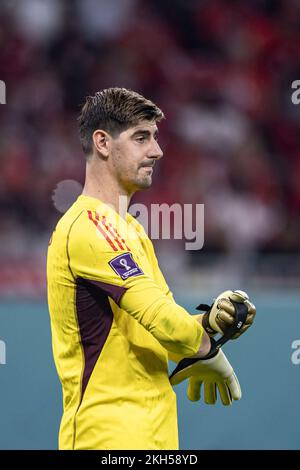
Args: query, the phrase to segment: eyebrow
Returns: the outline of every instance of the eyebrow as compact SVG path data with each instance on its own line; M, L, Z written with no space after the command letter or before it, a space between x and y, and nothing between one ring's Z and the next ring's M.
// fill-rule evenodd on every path
M151 136L151 132L149 130L143 129L139 129L135 131L132 135L132 137L134 137L138 135L143 135L147 137ZM154 137L157 137L158 135L158 129L156 129L154 133Z

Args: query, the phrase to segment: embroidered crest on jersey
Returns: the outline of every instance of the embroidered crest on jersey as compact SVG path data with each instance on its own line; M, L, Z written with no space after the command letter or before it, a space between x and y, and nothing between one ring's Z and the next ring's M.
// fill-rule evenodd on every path
M110 261L109 264L116 273L117 274L124 280L128 279L129 277L136 276L144 274L137 264L134 260L131 253L126 253L118 256Z

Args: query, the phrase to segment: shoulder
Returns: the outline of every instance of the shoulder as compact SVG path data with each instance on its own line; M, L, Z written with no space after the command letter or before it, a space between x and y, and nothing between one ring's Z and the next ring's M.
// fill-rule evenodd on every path
M134 228L134 230L138 233L139 237L143 238L150 241L150 240L143 226L138 220L138 219L134 217L129 213L127 213L127 224Z
M96 246L98 251L111 253L115 253L129 250L126 240L126 230L121 225L116 217L108 211L99 209L88 209L84 208L77 216L74 220L70 230L69 238L71 243L76 243L77 247L81 244L89 244L91 247Z

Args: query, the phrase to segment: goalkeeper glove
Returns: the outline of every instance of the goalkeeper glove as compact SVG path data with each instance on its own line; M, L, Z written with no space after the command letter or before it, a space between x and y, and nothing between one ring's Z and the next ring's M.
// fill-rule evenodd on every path
M222 293L216 298L211 306L200 304L196 309L207 311L203 316L202 324L206 332L211 336L213 336L218 333L225 334L230 339L236 339L248 329L253 323L256 312L255 306L249 301L249 297L245 292L238 290L229 290Z
M241 396L241 389L237 378L232 367L220 348L216 355L209 359L200 359L196 358L190 359L189 358L181 360L169 378L172 385L176 385L189 377L189 384L187 394L190 401L199 401L201 394L201 387L204 382L204 400L206 404L215 404L217 400L217 388L223 405L231 405L233 400L240 400Z

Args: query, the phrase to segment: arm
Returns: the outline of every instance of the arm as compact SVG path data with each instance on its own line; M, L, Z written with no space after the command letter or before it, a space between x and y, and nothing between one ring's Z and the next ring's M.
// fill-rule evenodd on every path
M122 251L112 251L96 232L94 225L90 223L84 211L73 225L69 234L67 247L70 269L75 279L82 278L96 286L108 295L118 306L129 314L154 336L166 350L188 357L195 356L201 349L204 330L201 324L197 321L183 308L174 302L174 300L168 297L156 282L144 273L131 253ZM136 267L127 275L123 275L128 267ZM207 339L204 335L204 349L207 350Z
M204 330L200 347L198 351L192 358L197 358L197 357L201 358L206 356L211 348L211 344L209 335L207 334L205 330ZM185 357L181 355L173 353L169 351L168 352L168 359L176 363L177 363ZM202 326L203 315L201 314L197 314L199 315L193 315L193 319L194 317Z
M155 268L157 281L162 290L169 300L175 303L172 291L170 289L162 273L157 260L153 247L151 242L153 264L155 264ZM199 349L193 357L202 357L208 354L211 347L210 337L204 329L201 343ZM181 354L179 354L168 350L168 359L176 363L177 363L185 357ZM198 314L196 315L189 315L194 319L202 326L203 314Z

